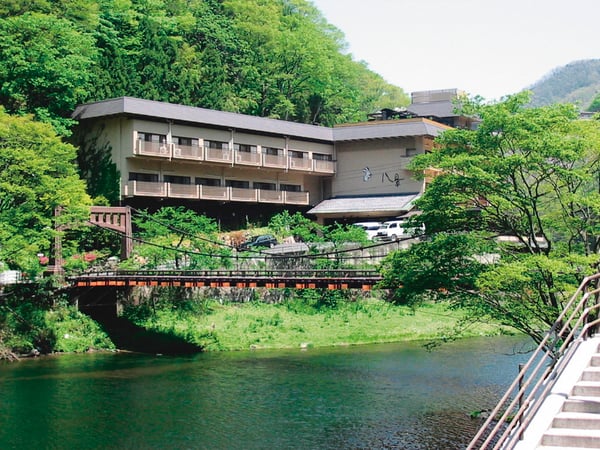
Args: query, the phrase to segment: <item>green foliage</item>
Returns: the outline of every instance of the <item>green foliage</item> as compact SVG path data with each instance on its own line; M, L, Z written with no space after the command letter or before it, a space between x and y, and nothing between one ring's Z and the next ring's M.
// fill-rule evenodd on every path
M269 220L269 228L275 233L279 235L286 236L292 235L297 241L304 242L324 242L323 238L324 228L315 222L305 217L299 211L292 215L286 210L275 215Z
M85 190L85 185L78 177L73 162L75 158L75 148L61 141L50 126L33 121L30 117L14 117L7 114L0 108L0 260L5 262L12 268L35 273L40 268L36 254L41 253L48 255L55 233L53 220L55 208L62 206L63 210L61 217L62 223L78 224L89 217L89 206L91 201Z
M585 60L577 61L555 69L531 86L530 89L534 94L530 105L537 107L542 106L546 106L557 103L577 103L580 109L585 109L597 94L600 89L600 59Z
M437 300L458 297L470 296L478 277L486 271L486 265L481 263L475 256L484 254L490 251L490 244L475 234L458 234L438 233L431 240L413 245L405 250L401 250L390 253L381 264L382 280L381 287L391 290L393 300L401 304L413 304L422 302L426 300Z
M231 252L230 248L221 244L218 239L216 222L211 218L196 213L183 207L165 207L152 214L145 213L134 218L134 223L138 229L137 236L141 243L135 247L132 258L121 265L126 268L135 268L139 267L152 268L161 267L195 269L211 269L223 267L229 267Z
M0 304L0 328L3 345L16 353L24 354L36 350L42 353L49 353L58 351L73 352L81 352L93 349L114 349L114 345L100 327L88 317L79 312L75 307L67 304L62 298L53 296L48 281L43 284L34 283L23 285L15 285L7 288Z
M68 118L76 105L89 97L91 76L90 71L96 52L92 37L80 31L75 23L49 14L27 13L17 16L0 19L0 60L4 62L0 67L0 103L11 113L23 114L28 113L34 114L38 120L51 123L59 134L68 135L73 121Z
M302 290L294 292L280 304L267 304L263 302L233 303L223 299L204 300L209 311L177 306L181 302L174 297L169 302L160 294L154 299L146 298L140 306L132 306L126 309L127 317L140 326L181 337L210 351L268 348L300 348L430 339L438 339L441 331L460 322L462 313L450 310L443 304L427 305L417 310L374 299L364 299L350 300L347 292L335 291ZM502 329L496 325L480 326L461 331L463 336L472 336L498 334ZM183 302L201 301L188 299ZM135 311L144 310L143 315Z
M355 62L344 52L346 45L341 32L326 22L318 10L307 0L280 1L214 0L131 2L115 0L77 2L69 1L26 1L16 0L0 6L0 55L5 63L0 69L0 99L10 112L33 113L40 119L52 122L61 134L67 134L70 114L77 103L124 96L131 96L307 123L332 124L366 119L366 114L383 107L396 107L408 104L408 96L399 88L388 84L363 63Z
M100 326L89 317L78 311L75 306L61 305L45 313L45 320L52 335L55 336L53 351L60 352L85 352L91 350L113 350L115 346Z
M595 112L600 112L600 93L594 97L594 98L587 109L588 111Z
M363 244L367 244L369 241L368 237L364 229L359 227L337 224L338 223L326 228L324 240L333 242L336 246L342 244L350 242Z
M436 151L413 158L411 168L416 171L432 167L440 169L440 175L434 178L417 204L423 213L412 221L423 223L431 240L415 244L410 250L390 256L384 267L387 286L400 285L405 286L396 292L396 298L411 301L439 296L439 290L450 295L456 305L468 308L472 320L487 318L499 319L540 341L541 331L552 324L568 298L584 277L597 268L600 233L600 201L599 188L600 124L594 120L579 120L577 109L572 105L557 105L539 108L527 108L529 97L526 92L493 104L484 104L479 101L465 102L464 111L480 116L481 122L476 130L450 129L436 140Z
M102 196L107 200L108 204L117 205L120 197L120 174L112 160L111 147L107 144L102 145L97 134L93 135L83 127L79 127L76 134L72 138L72 142L78 147L77 158L77 164L80 176L86 181L88 195L94 198ZM94 204L99 205L96 200Z

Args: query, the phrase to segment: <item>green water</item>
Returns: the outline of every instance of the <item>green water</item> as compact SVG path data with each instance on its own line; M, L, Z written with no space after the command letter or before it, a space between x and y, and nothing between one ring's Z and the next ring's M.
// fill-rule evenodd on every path
M211 354L177 357L118 353L112 354L61 355L0 365L0 449L459 449L465 447L480 423L468 416L471 411L491 407L510 383L525 356L508 354L528 343L521 338L503 338L461 340L428 353L420 344L393 344L326 349Z

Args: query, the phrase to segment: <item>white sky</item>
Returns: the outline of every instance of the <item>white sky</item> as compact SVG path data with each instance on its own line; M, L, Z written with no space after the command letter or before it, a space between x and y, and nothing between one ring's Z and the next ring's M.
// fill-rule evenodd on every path
M553 69L581 59L600 59L600 0L311 0L328 21L344 33L354 60L366 62L370 70L379 74L388 82L400 87L408 94L414 91L456 88L492 100L517 92L533 84Z

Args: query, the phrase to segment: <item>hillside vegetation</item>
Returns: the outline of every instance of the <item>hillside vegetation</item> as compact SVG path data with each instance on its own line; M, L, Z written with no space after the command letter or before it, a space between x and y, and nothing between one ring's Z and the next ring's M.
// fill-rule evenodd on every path
M600 93L600 59L577 61L555 69L528 88L534 94L531 102L531 106L546 106L556 103L575 103L579 105L582 110L598 110L590 108L594 100Z
M0 4L0 101L10 114L32 113L38 119L52 123L60 134L68 134L72 123L68 118L77 104L123 96L129 96L293 121L326 125L365 119L368 113L380 108L406 105L409 99L402 89L391 85L345 52L346 46L342 32L329 24L318 10L308 0L130 0L53 0L16 0Z

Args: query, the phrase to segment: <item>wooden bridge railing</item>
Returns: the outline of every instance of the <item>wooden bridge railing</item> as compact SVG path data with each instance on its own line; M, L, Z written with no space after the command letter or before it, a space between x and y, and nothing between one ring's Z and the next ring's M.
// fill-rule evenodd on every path
M72 287L135 286L165 286L188 287L227 287L252 288L256 287L277 288L321 288L336 289L359 288L368 291L382 279L380 274L374 270L360 270L348 269L326 270L305 269L297 270L284 270L268 269L266 270L155 270L133 271L122 270L101 272L92 272L70 277L67 280Z

